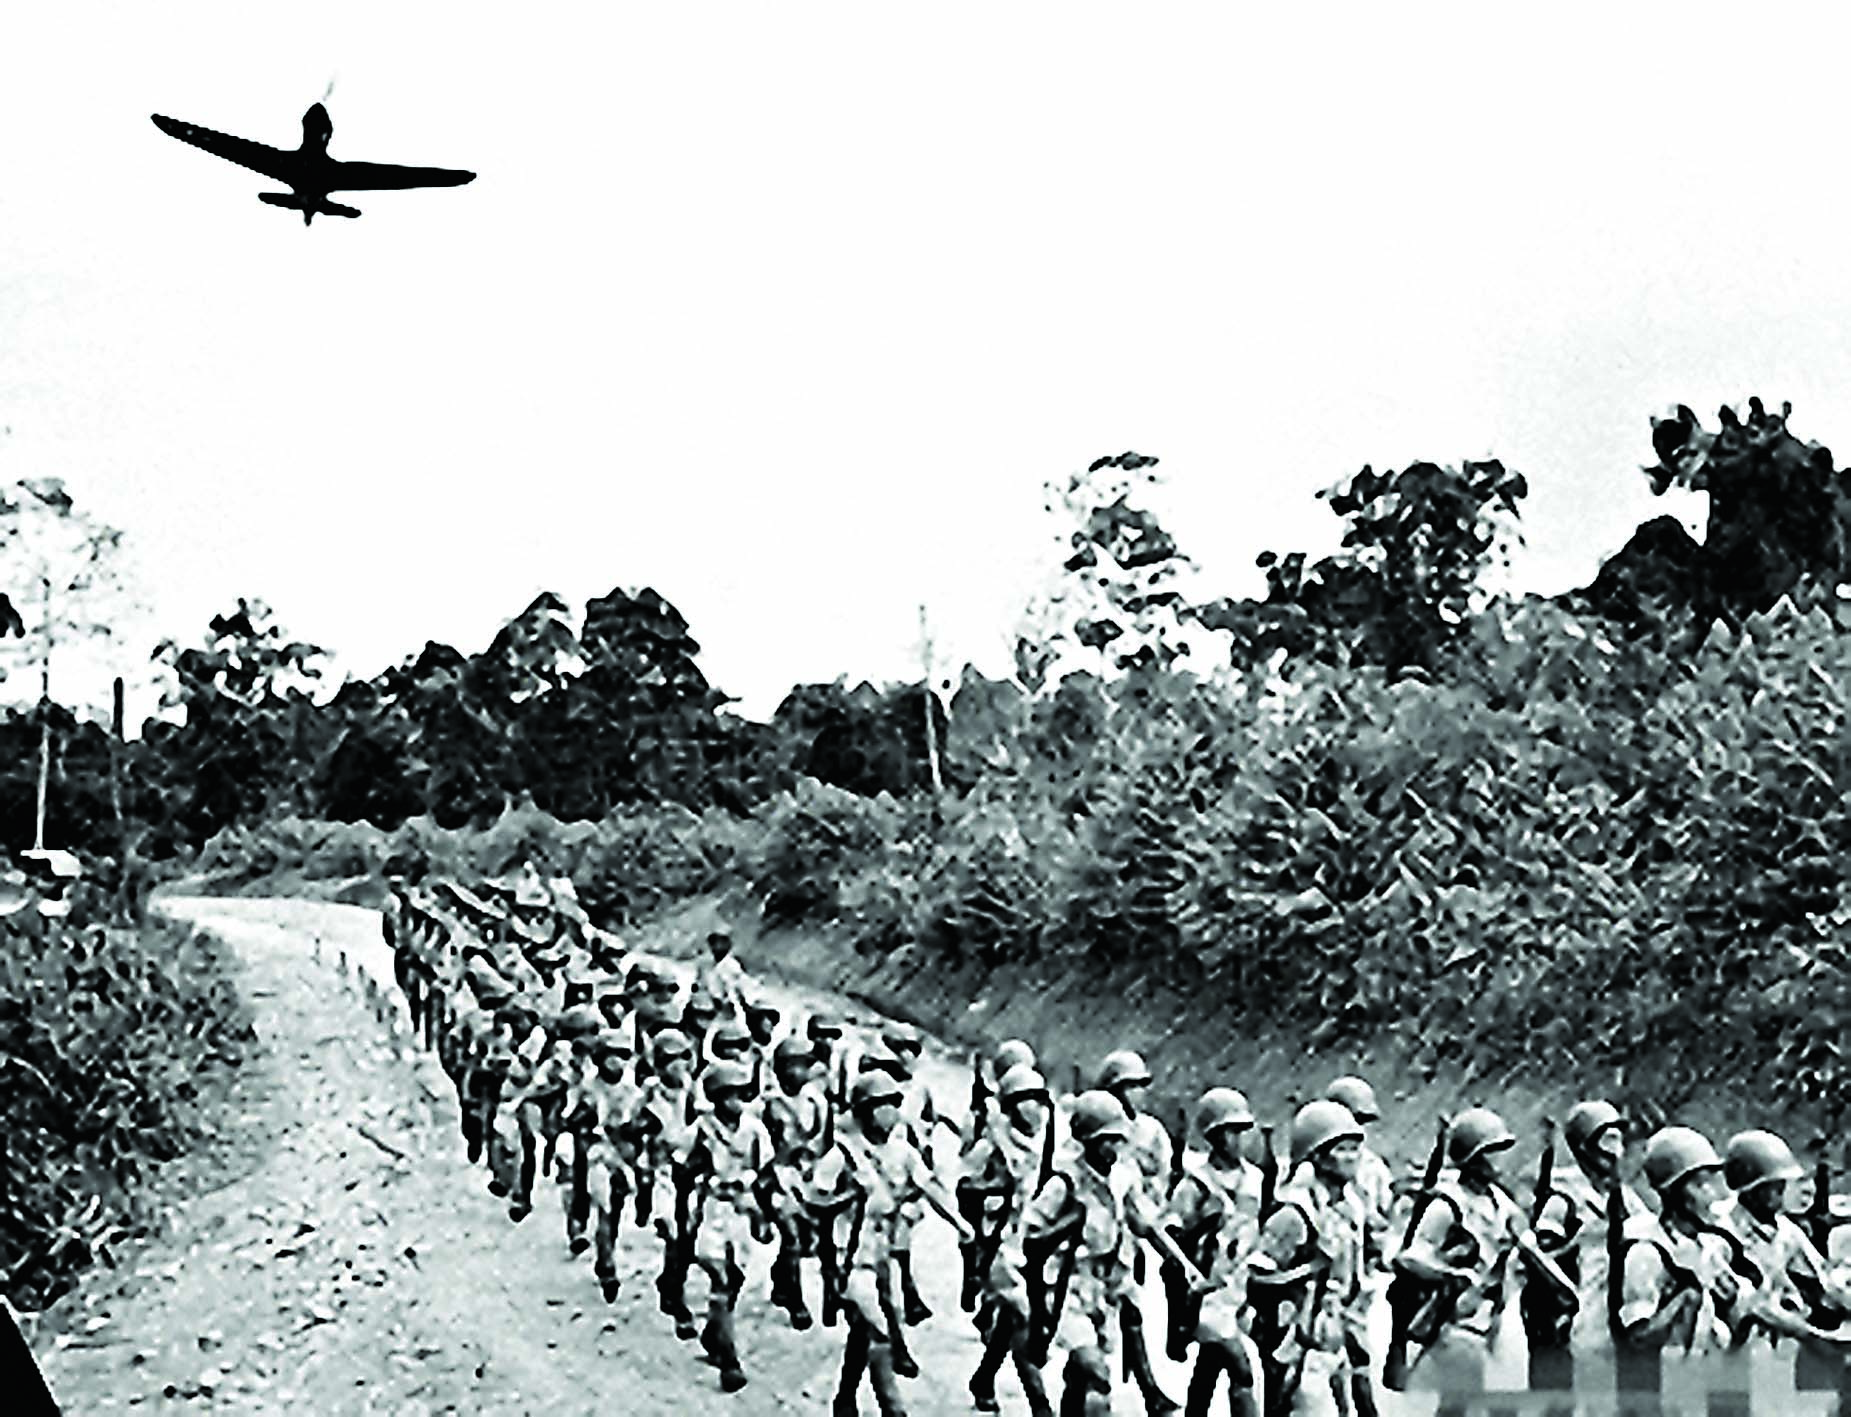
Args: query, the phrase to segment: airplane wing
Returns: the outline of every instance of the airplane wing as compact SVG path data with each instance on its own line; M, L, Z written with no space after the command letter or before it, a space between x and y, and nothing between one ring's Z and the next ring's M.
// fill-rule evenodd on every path
M422 187L463 185L473 180L476 174L468 171L423 167L414 167L362 162L342 161L333 163L329 191L385 190Z
M292 184L299 171L299 155L156 114L151 116L155 125L168 135L227 160L277 180Z

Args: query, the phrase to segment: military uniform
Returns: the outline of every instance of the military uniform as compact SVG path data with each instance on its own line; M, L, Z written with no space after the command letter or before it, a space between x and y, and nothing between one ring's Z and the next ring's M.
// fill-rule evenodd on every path
M1712 1354L1727 1351L1733 1341L1729 1323L1719 1303L1719 1290L1732 1285L1728 1242L1714 1233L1693 1233L1648 1213L1629 1217L1623 1232L1625 1244L1619 1320L1626 1327L1655 1317L1693 1285L1701 1297L1693 1315L1668 1339L1668 1348L1694 1354Z
M1609 1253L1608 1238L1608 1194L1594 1185L1578 1167L1554 1172L1551 1182L1551 1193L1536 1224L1538 1239L1544 1249L1561 1261L1565 1271L1576 1279L1579 1301L1569 1332L1569 1350L1576 1354L1606 1354L1612 1351L1612 1335L1608 1312ZM1647 1214L1649 1208L1638 1192L1629 1186L1622 1189L1626 1217Z
M1127 1220L1127 1210L1145 1204L1138 1166L1121 1161L1105 1176L1085 1161L1080 1146L1071 1143L1058 1157L1047 1185L1040 1188L1029 1208L1024 1229L1031 1233L1047 1232L1078 1211L1082 1212L1067 1295L1055 1327L1055 1341L1069 1352L1091 1348L1108 1355L1116 1348L1119 1330L1118 1310L1121 1300L1134 1296L1131 1256L1138 1241Z

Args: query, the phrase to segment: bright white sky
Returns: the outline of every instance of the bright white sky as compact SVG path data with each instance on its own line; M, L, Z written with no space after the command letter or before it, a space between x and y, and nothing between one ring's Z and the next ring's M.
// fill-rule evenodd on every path
M1801 436L1851 439L1844 40L1807 9L1704 19L1692 6L1346 7L1034 4L58 5L9 16L0 80L0 480L50 474L132 538L151 615L124 653L139 663L161 634L193 639L242 593L367 676L438 638L473 652L544 587L577 605L616 586L654 585L690 618L709 678L765 715L795 681L916 676L919 603L928 604L942 659L997 671L1053 545L1042 483L1126 448L1162 458L1165 520L1201 566L1201 594L1257 592L1257 552L1332 549L1339 524L1313 493L1363 466L1498 455L1532 480L1517 585L1551 592L1584 582L1644 517L1701 508L1648 494L1649 416L1672 405L1792 399ZM285 147L331 80L334 156L477 170L469 188L346 196L365 216L314 223L256 201L279 185L162 136L153 111Z

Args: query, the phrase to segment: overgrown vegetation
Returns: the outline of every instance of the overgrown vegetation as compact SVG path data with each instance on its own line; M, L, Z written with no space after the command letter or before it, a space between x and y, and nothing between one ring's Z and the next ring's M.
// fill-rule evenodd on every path
M42 1308L71 1285L76 1274L146 1220L141 1183L152 1164L177 1158L197 1137L215 1088L255 1044L248 1011L232 984L221 945L176 926L157 922L138 929L78 925L45 934L36 922L31 928L0 923L0 1292L22 1307Z

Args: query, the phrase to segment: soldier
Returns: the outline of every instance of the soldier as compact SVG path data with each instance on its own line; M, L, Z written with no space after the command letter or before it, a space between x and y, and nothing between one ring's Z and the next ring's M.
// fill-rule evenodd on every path
M746 1002L744 1010L745 1022L754 1047L768 1063L777 1040L781 1014L780 1007L765 997L752 997Z
M679 987L674 978L648 960L635 960L626 976L625 989L631 1000L636 1060L640 1081L646 1081L653 1069L656 1038L666 1030L678 1029L682 1011L678 1001Z
M1629 1354L1654 1356L1672 1343L1689 1352L1718 1352L1731 1346L1738 1302L1749 1297L1731 1269L1729 1245L1713 1224L1712 1215L1727 1198L1722 1161L1706 1138L1690 1128L1664 1127L1647 1142L1645 1175L1660 1197L1660 1214L1629 1217L1623 1232L1621 1282L1612 1316L1616 1345Z
M1647 1214L1648 1206L1634 1189L1618 1181L1625 1146L1621 1115L1605 1100L1585 1100L1570 1110L1564 1123L1563 1137L1574 1166L1554 1173L1535 1225L1538 1244L1578 1286L1579 1296L1575 1305L1562 1304L1550 1285L1524 1285L1523 1310L1534 1370L1538 1354L1565 1349L1574 1355L1610 1352L1612 1339L1608 1315L1608 1210L1617 1184L1624 1211L1619 1220L1622 1229L1630 1216Z
M708 1059L707 1038L718 1017L714 1004L708 997L696 990L689 995L679 1021L679 1027L693 1042L694 1071L697 1077L704 1069Z
M969 1385L976 1411L999 1412L994 1383L1005 1357L1013 1359L1034 1417L1052 1417L1041 1371L1031 1353L1032 1313L1022 1246L1028 1209L1040 1184L1051 1171L1051 1097L1045 1079L1029 1064L1009 1069L996 1085L995 1100L999 1113L989 1118L985 1132L963 1159L957 1191L960 1215L982 1217L982 1226L973 1242L983 1295L978 1325L985 1338L983 1357Z
M773 1146L773 1217L780 1244L771 1269L771 1302L786 1309L793 1327L805 1331L815 1322L804 1299L801 1260L814 1249L814 1237L808 1209L802 1203L813 1165L822 1148L827 1106L816 1072L816 1057L807 1040L792 1035L778 1042L772 1060L773 1085L763 1091L763 1119Z
M1207 1146L1206 1154L1186 1153L1181 1177L1166 1208L1165 1222L1180 1251L1200 1269L1213 1286L1196 1304L1182 1303L1182 1315L1172 1315L1173 1338L1178 1317L1193 1317L1192 1336L1199 1346L1184 1407L1185 1417L1206 1417L1222 1373L1228 1376L1232 1417L1258 1417L1252 1394L1254 1371L1243 1330L1248 1258L1258 1238L1263 1174L1243 1155L1243 1140L1256 1121L1245 1096L1232 1088L1216 1087L1205 1092L1197 1104L1196 1125ZM1186 1348L1170 1355L1179 1361L1187 1360Z
M471 1088L490 1175L488 1189L493 1196L507 1200L512 1193L518 1176L520 1157L519 1131L513 1108L505 1105L517 1066L518 1049L532 1036L538 1019L524 999L517 994L501 997L487 1017L486 1029L479 1026L472 1042Z
M632 1044L618 1031L608 1029L596 1035L592 1045L593 1072L577 1080L566 1106L575 1137L575 1156L584 1156L588 1209L594 1237L594 1272L606 1303L613 1303L619 1292L614 1256L626 1198L635 1186L634 1163L645 1138L638 1123L642 1094L627 1074ZM582 1250L576 1235L571 1245L575 1254Z
M1353 1183L1364 1131L1344 1105L1325 1099L1303 1105L1293 1117L1290 1142L1291 1172L1249 1258L1248 1291L1253 1311L1253 1340L1259 1355L1266 1413L1326 1414L1346 1410L1351 1396L1347 1355L1349 1330L1367 1322L1363 1285L1366 1215Z
M1390 1226L1396 1200L1392 1167L1369 1146L1366 1136L1368 1126L1379 1120L1380 1112L1373 1089L1366 1080L1355 1076L1346 1076L1333 1080L1326 1092L1327 1099L1343 1104L1365 1131L1365 1139L1359 1148L1356 1187L1366 1213L1366 1263L1369 1270L1383 1267L1392 1257L1388 1251L1392 1241Z
M708 1320L701 1334L702 1346L719 1369L722 1389L731 1394L747 1384L738 1358L733 1316L742 1284L762 1176L771 1162L772 1145L761 1122L745 1110L751 1079L743 1065L717 1060L707 1068L701 1083L712 1110L700 1117L687 1139L681 1162L695 1191L688 1219L693 1228L693 1257L709 1279Z
M1167 1200L1172 1148L1171 1138L1160 1120L1142 1108L1153 1078L1141 1057L1128 1049L1110 1053L1101 1066L1096 1087L1117 1097L1128 1115L1130 1128L1124 1160L1133 1168L1148 1211L1156 1214ZM1141 1391L1150 1417L1178 1412L1181 1407L1162 1390L1152 1369L1136 1286L1142 1286L1145 1276L1144 1249L1134 1234L1127 1229L1125 1241L1133 1281L1121 1294L1120 1313L1126 1367Z
M1725 1150L1724 1178L1736 1195L1732 1223L1744 1246L1748 1270L1762 1277L1750 1303L1764 1337L1790 1336L1842 1353L1848 1340L1823 1332L1840 1324L1851 1312L1851 1292L1788 1213L1789 1187L1806 1174L1784 1141L1772 1132L1751 1129L1733 1137Z
M896 1022L883 1025L879 1040L886 1050L889 1071L901 1088L900 1123L905 1136L924 1159L928 1170L936 1174L934 1139L939 1117L928 1083L916 1073L916 1064L922 1050L922 1036L911 1025ZM904 1203L892 1239L893 1257L900 1280L903 1322L914 1327L933 1316L917 1290L912 1266L912 1237L924 1213L924 1201L916 1196Z
M987 1059L980 1054L973 1059L971 1106L960 1126L960 1159L966 1158L978 1141L986 1135L991 1111L990 1102L1001 1077L1017 1066L1035 1067L1033 1048L1021 1039L1009 1039L999 1045ZM973 1312L977 1307L981 1275L973 1244L966 1244L961 1250L962 1279L960 1305L965 1312ZM960 1189L958 1195L961 1214L974 1235L984 1227L984 1198L975 1191Z
M1459 1394L1483 1392L1484 1369L1498 1343L1511 1254L1521 1250L1530 1261L1530 1282L1553 1283L1561 1304L1578 1304L1577 1286L1539 1248L1524 1213L1511 1196L1499 1170L1500 1160L1517 1141L1497 1113L1476 1107L1463 1112L1453 1121L1447 1153L1457 1175L1442 1178L1399 1264L1411 1274L1438 1285L1432 1339L1410 1367L1410 1390Z
M849 1319L848 1341L834 1406L836 1417L857 1412L856 1396L864 1370L870 1376L883 1417L904 1417L904 1406L895 1377L917 1375L917 1366L906 1356L891 1299L890 1241L898 1210L909 1191L916 1189L967 1239L968 1229L916 1150L896 1131L901 1091L891 1078L872 1071L856 1079L850 1100L851 1120L838 1128L834 1143L815 1164L809 1198L821 1224L831 1226L845 1276L841 1297Z
M1070 1119L1071 1137L1029 1209L1022 1239L1031 1291L1047 1295L1046 1275L1051 1262L1059 1265L1051 1302L1037 1305L1037 1357L1043 1352L1049 1335L1067 1350L1061 1412L1094 1416L1110 1412L1111 1379L1108 1359L1124 1329L1123 1310L1134 1291L1130 1257L1137 1236L1147 1236L1185 1275L1193 1289L1206 1289L1209 1283L1178 1250L1159 1224L1160 1213L1148 1200L1135 1166L1125 1164L1120 1151L1131 1141L1132 1124L1122 1102L1113 1093L1093 1089L1075 1098Z
M693 987L694 995L707 1001L717 1015L730 1013L736 1016L742 1013L748 981L743 967L733 952L733 940L729 931L722 928L710 932L707 938L709 960L697 970Z
M646 1114L649 1141L644 1153L644 1179L653 1192L645 1211L654 1213L655 1227L664 1244L664 1264L657 1281L660 1309L675 1320L678 1338L695 1338L697 1330L683 1294L690 1256L673 1218L685 1207L686 1188L675 1184L676 1159L683 1153L695 1113L693 1090L693 1042L680 1030L665 1030L656 1038L652 1074L642 1086L641 1110Z

